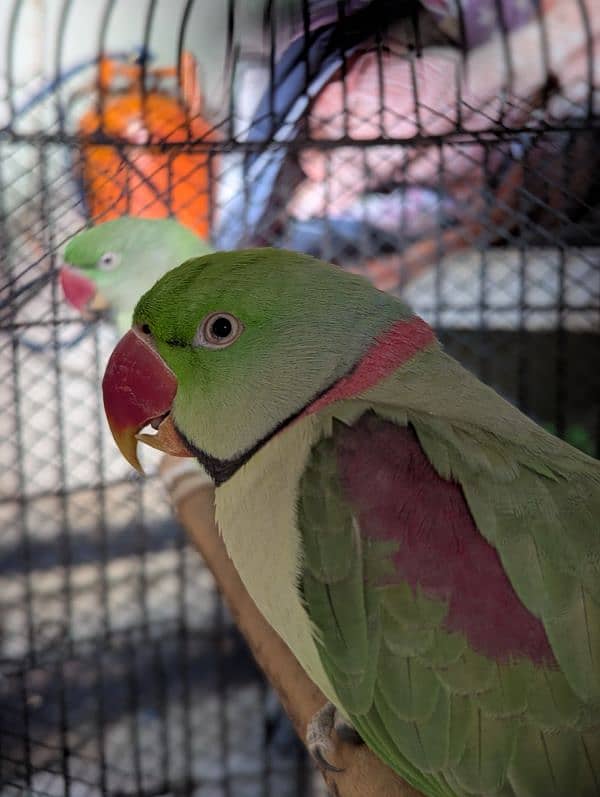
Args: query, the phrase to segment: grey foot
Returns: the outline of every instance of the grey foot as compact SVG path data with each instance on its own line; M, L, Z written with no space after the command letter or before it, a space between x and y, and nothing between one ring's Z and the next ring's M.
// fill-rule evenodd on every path
M339 772L343 771L336 767L329 762L328 757L334 748L331 740L331 736L334 726L336 711L335 707L331 702L327 702L323 707L316 712L308 724L306 734L306 743L309 751L319 767L329 771Z

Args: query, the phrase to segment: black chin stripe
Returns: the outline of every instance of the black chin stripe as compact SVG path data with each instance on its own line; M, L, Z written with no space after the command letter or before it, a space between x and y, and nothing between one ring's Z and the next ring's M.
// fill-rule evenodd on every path
M328 387L308 402L297 411L290 415L256 442L253 446L232 459L219 459L198 448L175 426L177 431L199 462L205 469L217 487L228 480L259 450L280 431L291 423L303 413L305 409L330 388Z
M348 371L316 394L299 409L286 418L261 438L250 448L231 459L219 459L196 447L179 429L174 423L175 428L199 462L206 470L217 486L221 485L228 480L258 451L272 438L296 419L314 402L334 387L338 381L350 375L356 367L355 363Z
M262 442L238 456L232 459L219 459L196 447L182 435L187 445L199 462L205 469L217 486L221 485L232 477L242 465L244 465L260 447Z

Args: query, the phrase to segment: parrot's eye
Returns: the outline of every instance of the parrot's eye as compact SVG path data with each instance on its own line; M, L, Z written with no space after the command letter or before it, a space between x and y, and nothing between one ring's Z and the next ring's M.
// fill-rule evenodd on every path
M213 312L203 319L198 328L193 343L194 347L215 348L223 348L233 343L241 334L244 328L241 322L231 314L224 312Z
M120 254L113 252L106 252L99 258L96 264L97 268L104 271L110 271L114 269L119 265L120 261Z

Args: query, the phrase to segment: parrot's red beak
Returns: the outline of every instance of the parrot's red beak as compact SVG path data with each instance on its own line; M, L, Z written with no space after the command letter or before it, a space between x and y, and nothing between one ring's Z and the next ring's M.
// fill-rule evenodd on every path
M105 411L111 431L119 449L131 465L143 473L137 454L137 444L138 440L171 455L186 457L194 456L177 431L171 419L170 411L177 389L176 377L153 347L147 336L133 327L119 342L112 353L106 368L102 385ZM157 430L156 434L139 434L140 430L150 422Z
M108 303L98 290L94 282L78 269L63 265L59 273L59 279L66 300L83 315L92 317L102 311L108 309Z

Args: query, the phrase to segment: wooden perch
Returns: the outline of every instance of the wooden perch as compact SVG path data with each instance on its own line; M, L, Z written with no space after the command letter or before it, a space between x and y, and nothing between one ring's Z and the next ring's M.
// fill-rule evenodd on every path
M309 679L285 644L265 620L248 594L228 556L214 521L214 488L198 470L178 472L181 461L165 456L161 468L177 515L194 545L201 554L212 573L238 627L249 645L258 664L277 693L300 738L304 741L307 723L318 709L326 702L322 693ZM334 756L331 763L344 770L340 773L328 772L322 773L331 794L340 797L419 797L418 793L407 785L364 746L355 746L336 739Z

